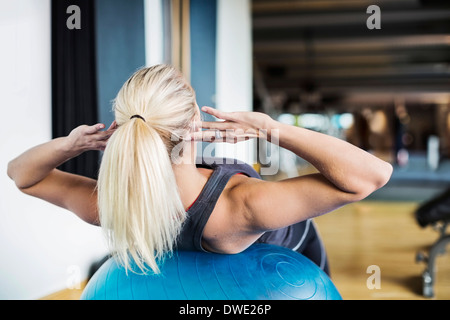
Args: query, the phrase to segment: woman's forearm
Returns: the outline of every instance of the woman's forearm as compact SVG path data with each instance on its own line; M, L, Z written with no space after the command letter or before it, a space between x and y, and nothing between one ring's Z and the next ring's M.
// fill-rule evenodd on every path
M392 172L392 166L388 163L353 145L337 138L309 130L280 123L265 114L254 112L224 112L208 107L203 107L202 111L225 121L215 122L201 122L201 128L207 130L193 133L191 139L201 141L211 141L211 136L216 136L216 132L220 131L220 136L225 137L225 142L229 136L234 142L256 137L267 140L293 152L310 163L332 184L341 191L354 195L353 199L363 198L386 184L390 179ZM228 131L235 132L230 137Z
M8 163L8 175L16 184L18 188L23 189L29 188L42 180L54 169L63 163L76 156L78 151L71 148L66 137L62 138L58 138L51 141L35 147L25 152L13 160Z
M386 184L390 178L392 171L392 166L388 163L353 145L337 138L302 128L286 125L275 121L272 124L272 132L277 132L279 135L279 142L280 146L293 152L310 163L324 176L339 189L348 193L365 195L366 196Z
M27 151L12 161L8 165L8 174L10 178L14 180L18 188L25 189L35 185L41 181L46 177L57 167L67 161L87 151L101 151L105 149L109 138L117 128L115 120L106 131L100 131L105 128L104 124L97 124L92 126L82 125L76 128L66 137L58 138L33 148Z

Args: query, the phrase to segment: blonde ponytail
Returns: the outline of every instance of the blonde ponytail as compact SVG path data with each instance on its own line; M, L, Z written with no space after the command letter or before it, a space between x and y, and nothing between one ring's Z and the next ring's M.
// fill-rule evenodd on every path
M109 141L101 162L98 183L98 203L101 226L106 232L110 247L119 262L128 270L133 270L131 259L144 274L150 269L155 273L159 273L158 263L174 249L174 245L179 234L186 214L179 194L172 166L171 152L176 144L171 137L186 134L194 118L196 105L194 92L177 71L169 66L162 65L139 71L126 83L117 96L114 106L118 128Z

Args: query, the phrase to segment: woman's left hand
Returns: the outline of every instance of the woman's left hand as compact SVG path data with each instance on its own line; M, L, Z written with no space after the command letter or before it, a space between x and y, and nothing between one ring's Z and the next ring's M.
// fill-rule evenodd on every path
M235 144L239 142L257 138L267 139L272 125L273 120L266 114L255 112L224 112L208 107L203 107L202 111L222 121L212 122L200 122L197 126L200 130L191 134L191 140L207 142L223 142ZM200 129L206 129L203 131Z

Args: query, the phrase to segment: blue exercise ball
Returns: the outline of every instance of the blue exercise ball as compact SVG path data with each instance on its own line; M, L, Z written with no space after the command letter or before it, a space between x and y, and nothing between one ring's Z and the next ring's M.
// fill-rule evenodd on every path
M114 259L110 259L96 272L87 285L81 297L82 300L341 300L340 294L328 276L312 262L302 255L289 249L277 246L265 244L255 244L243 252L235 255L225 255L200 252L182 251L176 252L160 266L161 275L149 274L144 275L131 272L126 273L123 267L119 266Z

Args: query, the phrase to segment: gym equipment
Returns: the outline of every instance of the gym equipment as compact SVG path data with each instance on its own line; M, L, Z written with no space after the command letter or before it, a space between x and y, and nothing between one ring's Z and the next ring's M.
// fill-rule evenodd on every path
M436 265L435 263L437 256L444 254L446 251L446 246L450 244L450 234L446 233L447 228L450 223L450 189L441 195L420 206L415 213L416 219L420 226L424 228L430 225L439 232L439 238L431 247L428 254L422 252L418 252L416 258L416 262L423 262L427 265L422 275L423 289L423 295L429 298L434 297L434 289Z
M242 253L230 255L188 251L175 251L171 257L166 258L160 266L161 274L157 275L150 273L144 275L137 272L127 272L111 258L103 264L90 280L81 297L84 300L270 300L342 300L340 294L326 273L304 256L287 248L265 244L254 244Z

